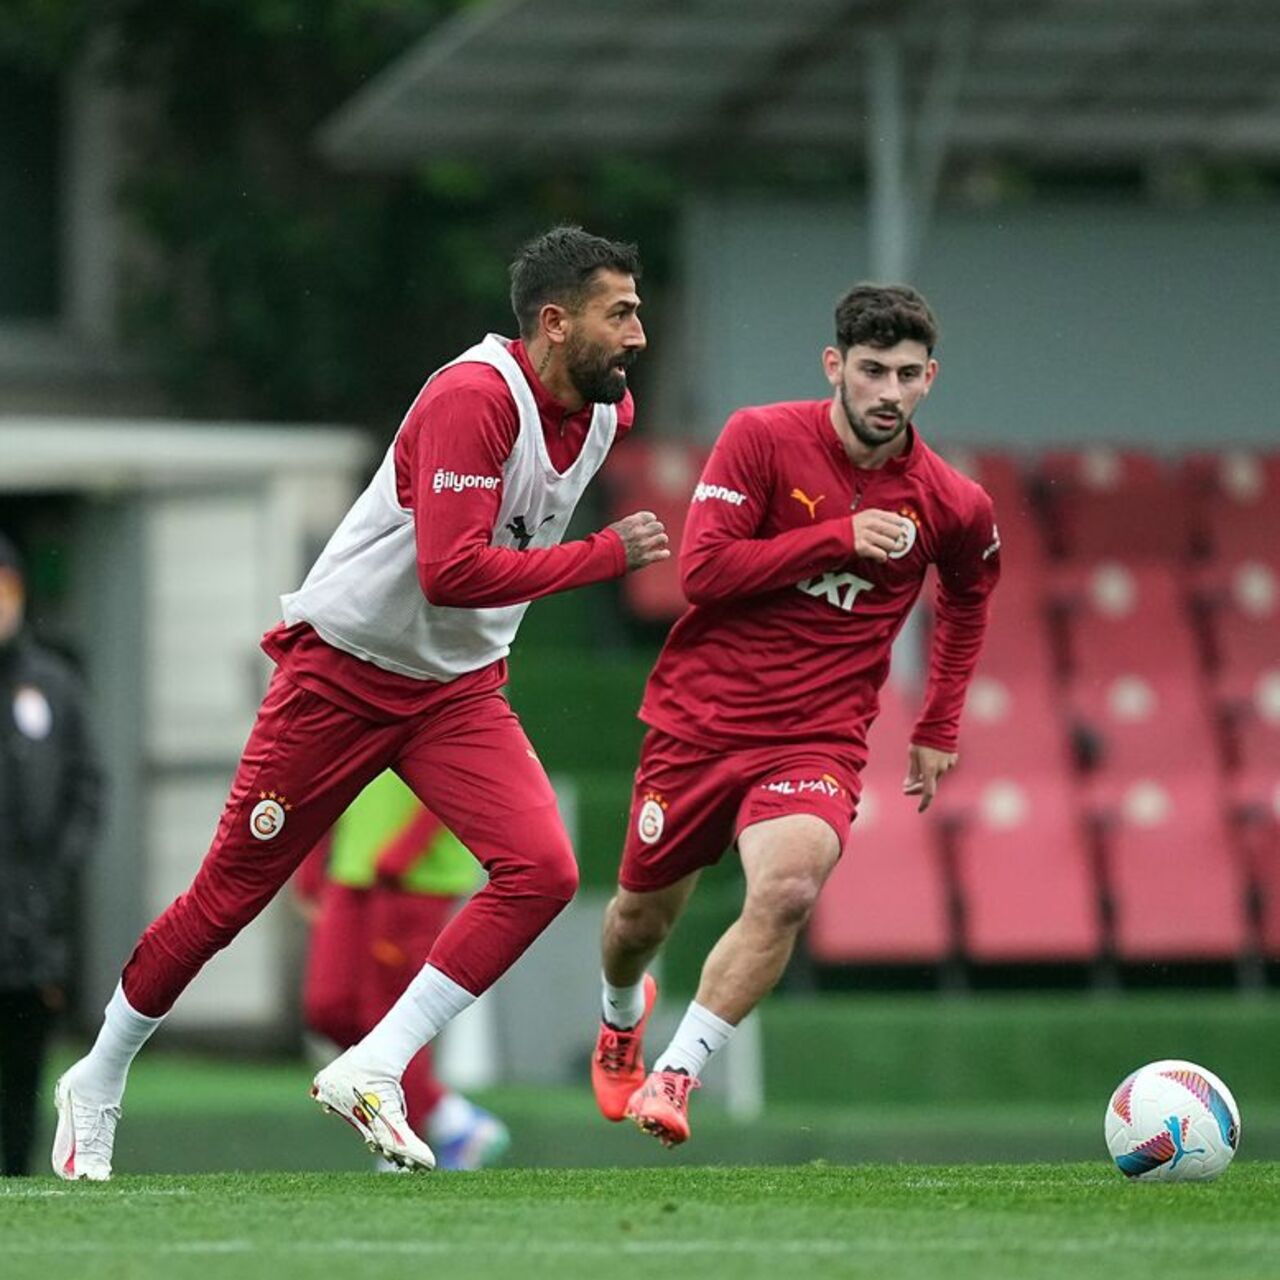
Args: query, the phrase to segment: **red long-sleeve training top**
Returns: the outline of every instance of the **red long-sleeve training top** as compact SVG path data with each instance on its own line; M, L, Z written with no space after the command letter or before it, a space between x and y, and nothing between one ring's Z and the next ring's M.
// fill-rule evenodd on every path
M851 462L830 421L830 400L746 408L730 417L695 490L680 555L682 581L690 607L674 626L647 684L640 719L679 738L715 749L775 743L863 741L878 708L878 692L888 673L892 643L917 598L930 564L938 569L937 614L924 708L911 739L920 745L955 751L961 710L985 630L988 597L999 576L999 541L988 494L933 453L911 426L907 450L878 469L861 469ZM868 507L887 510L909 521L909 546L882 564L854 555L851 513Z

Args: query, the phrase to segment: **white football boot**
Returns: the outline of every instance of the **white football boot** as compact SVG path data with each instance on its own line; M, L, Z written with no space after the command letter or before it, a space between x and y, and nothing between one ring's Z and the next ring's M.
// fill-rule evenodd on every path
M115 1130L121 1114L120 1106L90 1103L77 1096L62 1077L55 1086L54 1098L57 1115L57 1123L52 1153L52 1167L57 1176L66 1180L106 1181L110 1179Z
M348 1054L343 1054L316 1075L311 1086L311 1097L326 1111L340 1116L360 1134L369 1150L398 1166L411 1170L433 1170L437 1161L431 1148L414 1133L408 1123L403 1092L397 1080L372 1074L347 1060Z

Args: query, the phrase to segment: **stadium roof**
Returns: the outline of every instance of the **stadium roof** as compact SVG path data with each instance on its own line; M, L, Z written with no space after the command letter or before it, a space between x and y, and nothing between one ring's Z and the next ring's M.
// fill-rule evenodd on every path
M373 81L323 126L320 144L333 162L349 168L398 168L429 158L465 155L531 161L615 152L702 156L827 154L858 157L875 149L877 132L889 127L957 157L1006 156L1050 163L1098 165L1143 162L1156 153L1208 158L1280 159L1280 4L1273 0L780 0L481 0L446 21Z

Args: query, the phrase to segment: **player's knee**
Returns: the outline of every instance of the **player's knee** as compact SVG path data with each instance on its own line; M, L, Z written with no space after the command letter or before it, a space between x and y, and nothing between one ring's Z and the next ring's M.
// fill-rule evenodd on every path
M822 884L810 876L798 874L769 877L748 899L748 910L764 918L775 928L786 930L797 930L807 922L816 902Z
M628 949L643 950L654 950L664 942L672 923L666 912L659 909L654 903L646 902L633 896L619 896L612 900L609 910L609 929L616 941Z
M579 886L579 869L571 847L566 838L562 841L550 841L533 857L526 878L526 888L540 896L564 903L571 901Z
M543 893L547 896L567 904L576 894L580 881L579 867L571 855L546 870L543 885Z

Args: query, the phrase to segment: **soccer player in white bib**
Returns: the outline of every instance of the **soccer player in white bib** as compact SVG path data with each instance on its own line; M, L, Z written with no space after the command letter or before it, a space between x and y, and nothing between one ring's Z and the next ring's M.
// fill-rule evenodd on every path
M639 315L637 250L565 225L527 243L511 265L512 303L521 335L514 341L491 334L430 377L411 406L374 478L343 519L298 591L283 597L283 621L262 640L276 667L208 852L190 887L143 933L120 978L94 1045L57 1083L53 1168L61 1178L107 1179L129 1065L201 966L259 913L355 796L380 772L392 767L483 863L490 878L440 936L405 993L374 1030L314 1077L312 1097L351 1124L370 1147L403 1168L432 1169L434 1154L408 1124L399 1079L412 1056L508 969L576 892L578 868L546 774L503 694L507 653L530 600L625 574L670 556L666 534L653 513L637 512L582 540L561 541L585 486L634 419L627 370L647 343Z

